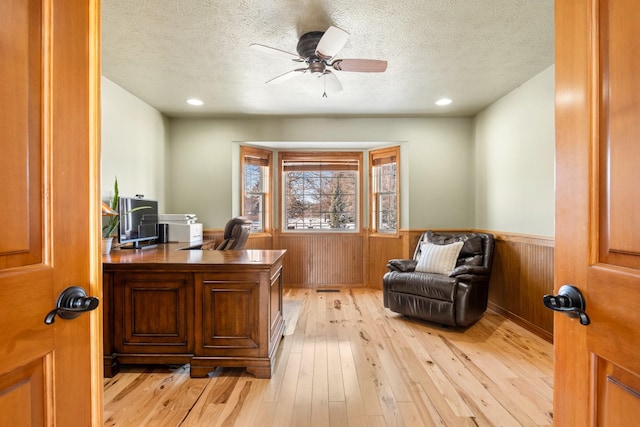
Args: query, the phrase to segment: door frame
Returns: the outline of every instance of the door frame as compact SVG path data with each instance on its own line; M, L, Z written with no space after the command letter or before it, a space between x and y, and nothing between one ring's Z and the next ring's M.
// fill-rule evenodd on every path
M91 257L89 295L97 296L102 302L103 290L102 275L101 220L101 90L101 0L89 0L88 52L89 60L89 118L89 147L90 189L89 204L90 224L93 231L90 236ZM101 303L97 309L90 313L91 389L91 412L92 426L103 426L103 413L104 409L103 400L103 353L102 349L103 341L103 311Z

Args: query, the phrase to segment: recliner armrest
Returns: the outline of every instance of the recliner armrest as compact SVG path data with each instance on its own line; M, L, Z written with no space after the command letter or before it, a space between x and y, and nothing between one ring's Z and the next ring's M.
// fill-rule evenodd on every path
M490 271L489 269L483 266L464 265L460 265L453 270L449 275L449 277L455 277L461 275L489 275Z
M413 259L390 259L387 264L387 268L391 271L406 272L410 272L414 271L417 264L417 261Z

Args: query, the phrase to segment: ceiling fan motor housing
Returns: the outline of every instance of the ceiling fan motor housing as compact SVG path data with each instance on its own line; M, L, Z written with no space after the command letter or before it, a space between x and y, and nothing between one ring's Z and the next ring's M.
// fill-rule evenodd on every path
M316 49L318 44L320 40L325 33L321 31L314 31L312 32L308 32L301 36L297 45L297 51L300 56L308 60L312 57L317 58L316 53Z
M308 68L311 74L314 75L323 75L326 67L325 63L319 61L309 62L309 66Z
M323 58L319 58L316 53L317 46L324 33L321 31L314 31L312 32L308 32L301 36L297 45L297 51L300 56L306 59L306 61L309 65L308 69L311 74L319 76L324 74L326 68L326 64Z

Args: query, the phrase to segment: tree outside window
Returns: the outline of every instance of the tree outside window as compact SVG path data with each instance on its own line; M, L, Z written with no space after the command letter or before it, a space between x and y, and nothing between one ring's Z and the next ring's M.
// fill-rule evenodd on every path
M281 153L282 180L283 184L283 228L288 231L333 231L354 232L359 229L359 193L361 153L288 153Z

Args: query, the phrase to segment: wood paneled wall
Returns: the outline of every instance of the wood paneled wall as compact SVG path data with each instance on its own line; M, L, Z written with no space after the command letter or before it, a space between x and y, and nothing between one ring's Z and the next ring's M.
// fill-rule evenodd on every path
M283 234L275 230L273 234L261 233L250 235L246 245L246 249L287 249L283 265L283 284L287 287L334 288L365 287L365 261L367 242L364 234L328 233L324 234L304 233L291 233ZM206 229L204 233L204 241L212 241L217 245L222 241L223 230Z
M391 258L412 258L419 237L426 230L402 230L397 235L371 234L366 231L360 234L297 234L283 234L276 231L272 234L252 234L247 243L247 249L287 249L283 272L283 282L285 287L324 288L368 287L382 289L382 277L387 272L386 263ZM553 313L542 305L542 295L553 292L554 239L550 238L504 233L485 230L461 230L493 233L496 237L496 243L489 299L489 307L549 341L553 335ZM205 240L222 241L222 230L204 230ZM444 232L453 230L439 230Z
M273 249L273 238L271 234L263 233L252 233L246 244L246 249ZM203 232L203 241L208 242L210 247L214 248L222 242L224 229L205 229Z
M553 312L545 308L542 302L544 294L553 293L554 281L554 239L503 234L493 232L496 237L496 251L493 264L489 293L489 303L491 308L549 341L553 340Z
M364 275L364 262L366 251L366 238L361 234L310 234L291 233L277 235L273 247L287 249L283 269L283 281L285 285L290 287L335 288L361 287L365 286Z
M380 234L372 234L368 237L369 245L369 255L366 261L366 271L367 275L366 286L382 290L382 278L388 270L386 266L388 260L396 258L403 258L412 257L413 252L407 257L408 235L406 232L402 232L397 236L387 236Z

